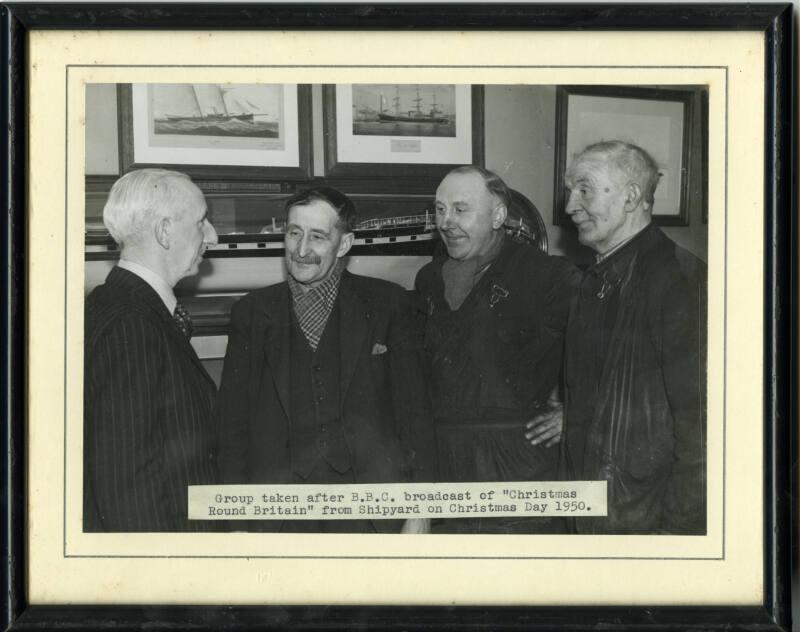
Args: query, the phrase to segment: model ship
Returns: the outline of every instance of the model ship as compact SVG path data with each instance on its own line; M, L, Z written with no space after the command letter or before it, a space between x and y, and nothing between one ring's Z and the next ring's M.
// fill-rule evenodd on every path
M436 228L434 215L427 210L422 214L374 218L367 219L359 223L354 232L355 238L351 254L372 256L433 255L439 236ZM207 257L247 257L252 256L283 257L286 222L273 218L270 223L260 229L260 233L232 233L220 235L218 244L208 249ZM116 254L117 246L100 223L86 226L86 251L88 260L103 259ZM537 246L537 238L524 219L509 217L504 226L507 235L515 241Z
M390 114L386 106L385 96L381 93L380 110L378 114L379 121L392 122L435 123L444 124L449 123L449 118L442 116L443 111L439 110L434 92L431 105L429 112L425 113L422 108L422 104L423 100L420 95L419 86L416 87L416 98L412 100L415 104L415 108L402 113L400 110L400 99L399 86L396 86L396 92L392 101L394 108L394 113Z
M434 216L427 210L422 214L385 217L367 219L359 223L354 230L355 239L352 250L354 254L371 254L394 255L432 253L433 249L431 242L438 239ZM270 224L263 227L255 241L256 245L254 249L283 251L283 243L286 227L285 222L277 221L273 218ZM213 250L224 250L228 245L221 243ZM248 240L253 241L253 237L249 235Z

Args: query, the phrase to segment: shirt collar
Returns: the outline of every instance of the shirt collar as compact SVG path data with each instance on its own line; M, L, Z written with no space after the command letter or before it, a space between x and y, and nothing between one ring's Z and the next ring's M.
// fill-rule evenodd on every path
M177 303L172 287L159 275L150 269L138 263L128 260L120 259L118 263L118 267L126 270L138 276L150 286L159 296L170 314L173 314Z
M605 261L623 249L627 245L646 230L653 223L648 223L647 225L615 246L607 252L600 254L599 253L595 255L595 264L599 264Z

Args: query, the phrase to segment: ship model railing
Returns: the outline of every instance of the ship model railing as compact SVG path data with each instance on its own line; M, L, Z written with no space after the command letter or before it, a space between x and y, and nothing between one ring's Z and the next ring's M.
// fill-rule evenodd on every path
M370 218L359 223L356 227L356 231L369 230L378 230L390 228L400 228L412 226L423 226L427 229L433 230L435 227L435 222L431 214L427 211L423 214L377 218Z

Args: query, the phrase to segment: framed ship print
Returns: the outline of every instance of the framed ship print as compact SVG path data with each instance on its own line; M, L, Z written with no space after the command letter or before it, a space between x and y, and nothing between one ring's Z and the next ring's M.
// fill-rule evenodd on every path
M170 165L199 179L264 180L286 180L309 179L311 172L310 87L296 84L206 84L176 83L172 84L122 84L118 89L121 168L123 172L150 165Z
M9 589L3 614L8 629L403 629L730 629L789 630L792 534L796 352L796 258L791 8L787 5L440 5L330 5L150 6L5 4L2 17L9 54L3 81L9 137L6 361L9 534L4 551ZM180 517L182 529L135 529L141 496L124 505L133 522L116 529L87 529L89 484L125 481L87 476L87 457L113 424L89 426L86 413L101 411L87 368L92 291L133 267L105 234L111 187L142 167L181 171L204 193L190 197L199 218L187 222L200 246L162 239L173 220L142 234L188 259L187 282L151 295L181 355L159 348L154 367L178 358L199 375L198 398L172 387L163 370L136 372L132 343L106 356L122 376L144 375L155 383L144 402L179 394L187 410L205 410L202 442L191 424L183 435L144 420L136 439L114 443L120 471L142 453L140 438L154 448L140 462L156 484L190 452L212 478L218 441L292 453L283 472L284 481L194 478L157 497ZM329 311L343 335L331 338L342 375L360 352L368 367L350 381L360 410L440 408L428 427L438 467L426 480L412 480L405 446L429 435L361 414L357 433L325 398L296 397L305 410L325 406L330 419L304 427L277 424L283 404L260 406L273 387L264 368L305 339L287 277L288 197L332 188L352 200L362 216L350 224L361 249L342 257L342 280L357 276L370 292L351 292L345 309ZM585 205L581 231L555 221L566 203L557 197L569 151L595 139L571 133L600 126L651 148L670 183L654 208L676 220L666 226L649 223L618 251L638 263L654 252L627 248L640 235L657 235L658 252L674 263L656 286L630 288L613 255L600 261L579 237L625 221L621 203ZM576 361L587 381L608 362L622 367L605 403L619 411L641 392L630 385L691 382L692 396L647 406L626 425L606 424L593 399L569 400L577 382L557 382L540 397L535 364L523 343L539 318L542 340L555 340L554 376ZM504 188L536 210L537 243L501 241L538 265L505 267L522 282L496 280L502 260L461 261L453 248L481 238L480 225L500 231ZM551 295L534 295L535 284L549 284L564 295L579 283L602 318L627 318L606 296L649 299L633 321L579 354L557 356L587 332L564 301L558 330ZM453 333L476 335L486 344L452 347L478 358L470 374L452 363L440 375L464 390L466 398L404 397L406 382L385 383L382 376L415 357L406 379L433 391L431 345L451 341ZM553 445L534 448L551 465L574 472L573 455L609 458L588 478L484 475L531 466L526 416L510 413L523 396L550 415ZM232 403L251 402L261 418L244 433L237 416L213 413L218 384L246 369L255 375ZM202 313L194 337L176 305L171 317L164 297L247 311L253 340L215 313ZM420 280L438 269L474 306L443 310ZM476 208L441 183L456 164L482 187ZM601 170L586 177L601 200L637 189ZM663 311L691 273L693 303L664 328ZM340 372L318 375L308 346L308 390L342 383ZM671 529L667 503L689 506L696 528ZM303 475L325 466L354 483L312 483ZM608 521L622 505L641 519L638 528ZM574 102L572 119L559 115L566 95L609 100ZM115 324L136 316L143 302L124 309L114 301ZM667 374L658 367L677 346L682 365ZM633 351L646 353L651 363L629 365L617 359ZM441 316L441 329L421 336L417 323ZM247 362L225 364L229 346L249 353ZM289 266L318 265L315 256L289 254ZM286 392L300 361L276 376ZM652 505L629 493L647 480ZM354 480L364 464L379 472L372 481ZM320 529L351 520L363 530ZM689 461L694 477L682 477L675 463ZM397 327L383 316L390 307L404 319ZM447 406L469 408L451 424ZM491 409L493 428L471 411ZM519 301L531 303L532 318L520 318ZM294 520L315 522L305 530L284 525ZM127 198L128 211L149 211ZM405 516L425 516L408 529Z
M437 180L455 166L465 164L483 164L483 91L481 86L446 84L339 84L323 86L326 175L333 178L344 177Z

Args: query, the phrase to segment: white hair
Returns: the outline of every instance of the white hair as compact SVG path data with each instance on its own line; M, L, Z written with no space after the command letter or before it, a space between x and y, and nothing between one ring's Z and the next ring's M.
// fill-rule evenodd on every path
M129 172L115 182L111 189L103 211L103 221L110 234L120 246L136 244L150 231L153 221L161 217L179 218L192 200L191 190L195 190L200 193L187 175L179 172L160 169L142 169Z
M622 178L621 187L630 182L637 183L641 187L645 210L650 211L654 203L654 193L662 175L656 162L649 153L637 145L617 140L597 142L588 146L574 158L573 165L583 158L588 158L594 155L599 156L612 167L618 176Z

